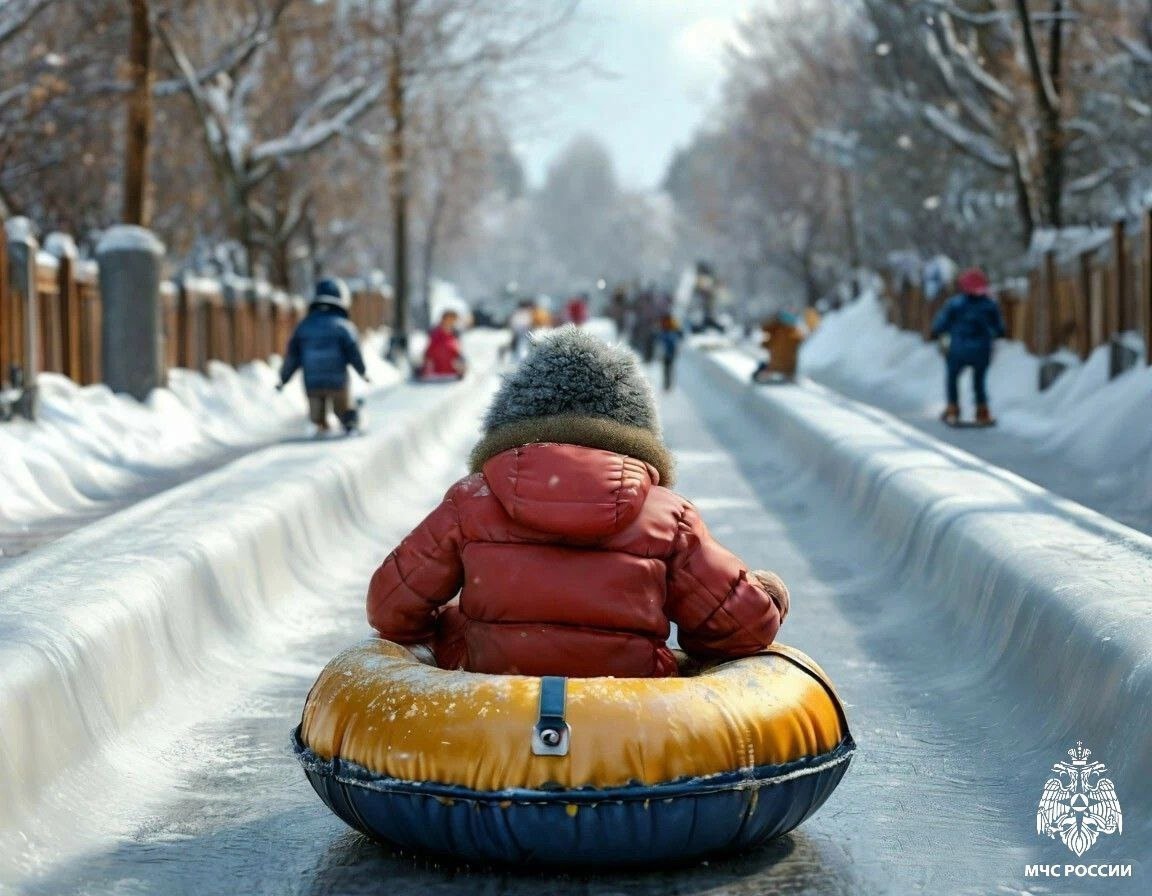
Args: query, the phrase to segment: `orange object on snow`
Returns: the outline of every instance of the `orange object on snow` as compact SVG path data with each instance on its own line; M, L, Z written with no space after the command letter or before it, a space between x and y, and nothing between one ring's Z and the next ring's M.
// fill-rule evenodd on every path
M794 378L797 370L799 349L805 337L803 332L794 320L789 320L790 316L780 315L762 325L763 336L762 345L770 354L766 369L767 372Z

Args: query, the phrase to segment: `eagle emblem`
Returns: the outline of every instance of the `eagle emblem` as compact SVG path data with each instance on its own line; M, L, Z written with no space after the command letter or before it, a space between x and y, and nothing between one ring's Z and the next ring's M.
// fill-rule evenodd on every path
M1036 818L1038 834L1059 839L1079 857L1094 845L1102 834L1119 834L1122 830L1122 814L1114 783L1103 775L1107 772L1105 764L1090 760L1091 751L1077 741L1076 747L1067 751L1071 761L1059 761L1050 770L1055 774L1046 783L1040 799Z

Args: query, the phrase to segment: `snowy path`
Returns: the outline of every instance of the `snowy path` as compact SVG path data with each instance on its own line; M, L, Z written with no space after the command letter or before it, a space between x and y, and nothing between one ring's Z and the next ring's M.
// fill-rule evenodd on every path
M644 874L545 876L468 870L383 850L348 830L324 808L304 781L286 739L316 672L338 648L364 635L362 600L368 574L384 553L433 503L462 469L462 458L475 433L480 394L453 405L456 413L419 453L406 455L371 508L352 508L339 526L339 552L314 569L317 559L303 549L294 591L257 642L229 645L207 660L196 689L211 693L186 709L183 720L152 716L156 731L117 739L118 755L104 761L124 779L117 791L100 774L59 789L52 801L75 810L79 829L92 829L85 853L65 858L43 843L19 856L20 890L32 894L350 894L375 892L537 896L541 891L594 894L728 894L1017 893L1142 892L1142 881L1034 882L1022 877L1025 862L1065 862L1071 855L1034 835L1035 802L1056 753L1045 706L995 682L996 670L958 658L945 623L920 609L929 596L917 592L908 557L877 540L883 534L855 528L831 485L813 478L803 458L789 455L764 420L718 395L691 357L682 375L684 389L663 402L667 435L680 460L679 490L693 498L716 535L752 563L777 569L793 589L793 610L781 638L812 654L839 684L861 752L844 782L821 812L795 833L751 855ZM1091 860L1135 862L1148 856L1148 821L1136 814L1121 840L1098 845ZM288 451L303 463L322 446L281 446L262 456L280 464Z

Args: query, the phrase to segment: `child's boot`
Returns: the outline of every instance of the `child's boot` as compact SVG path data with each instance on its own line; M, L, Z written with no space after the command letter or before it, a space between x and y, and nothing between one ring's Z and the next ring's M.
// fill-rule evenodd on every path
M952 426L956 426L959 422L960 408L955 404L948 404L941 416L941 420L947 425Z
M995 418L991 415L988 405L977 405L976 412L975 422L977 426L986 427L994 426L996 422Z

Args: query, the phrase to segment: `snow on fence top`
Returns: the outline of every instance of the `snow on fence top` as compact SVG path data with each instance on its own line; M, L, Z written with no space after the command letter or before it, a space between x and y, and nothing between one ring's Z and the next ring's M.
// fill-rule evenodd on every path
M164 255L165 249L163 243L150 231L145 228L133 225L119 225L110 228L102 234L97 246L97 256L110 252L131 251L150 252L159 255Z
M13 401L25 415L33 414L36 376L41 372L61 373L84 386L106 381L102 352L104 311L97 261L76 258L75 241L65 233L48 234L43 249L37 248L37 232L32 220L20 217L3 222L8 247L0 239L0 254L10 273L0 279L0 392L18 397ZM308 306L306 300L283 292L264 282L231 275L216 280L190 274L164 283L155 298L161 309L158 338L163 341L165 366L205 370L211 360L237 365L280 352ZM391 293L381 273L375 271L355 282L351 320L363 331L382 327L392 316ZM163 253L164 246L149 230L132 226L119 226L102 233L96 255L134 251ZM253 301L223 302L229 295L257 298ZM29 290L13 284L34 284L33 297L23 294ZM154 284L144 284L141 289L154 290Z
M1119 340L1122 334L1135 334L1145 346L1152 345L1152 210L1147 211L1139 221L1119 220L1110 227L1081 227L1038 231L1022 263L1025 279L1002 284L999 295L1004 308L1010 338L1024 343L1033 354L1049 356L1068 351L1085 360L1098 346ZM886 300L891 323L929 337L932 316L950 291L944 289L930 302L924 265L909 274L907 268L920 257L906 253L892 253ZM1132 352L1118 356L1111 373L1116 376L1134 363Z

